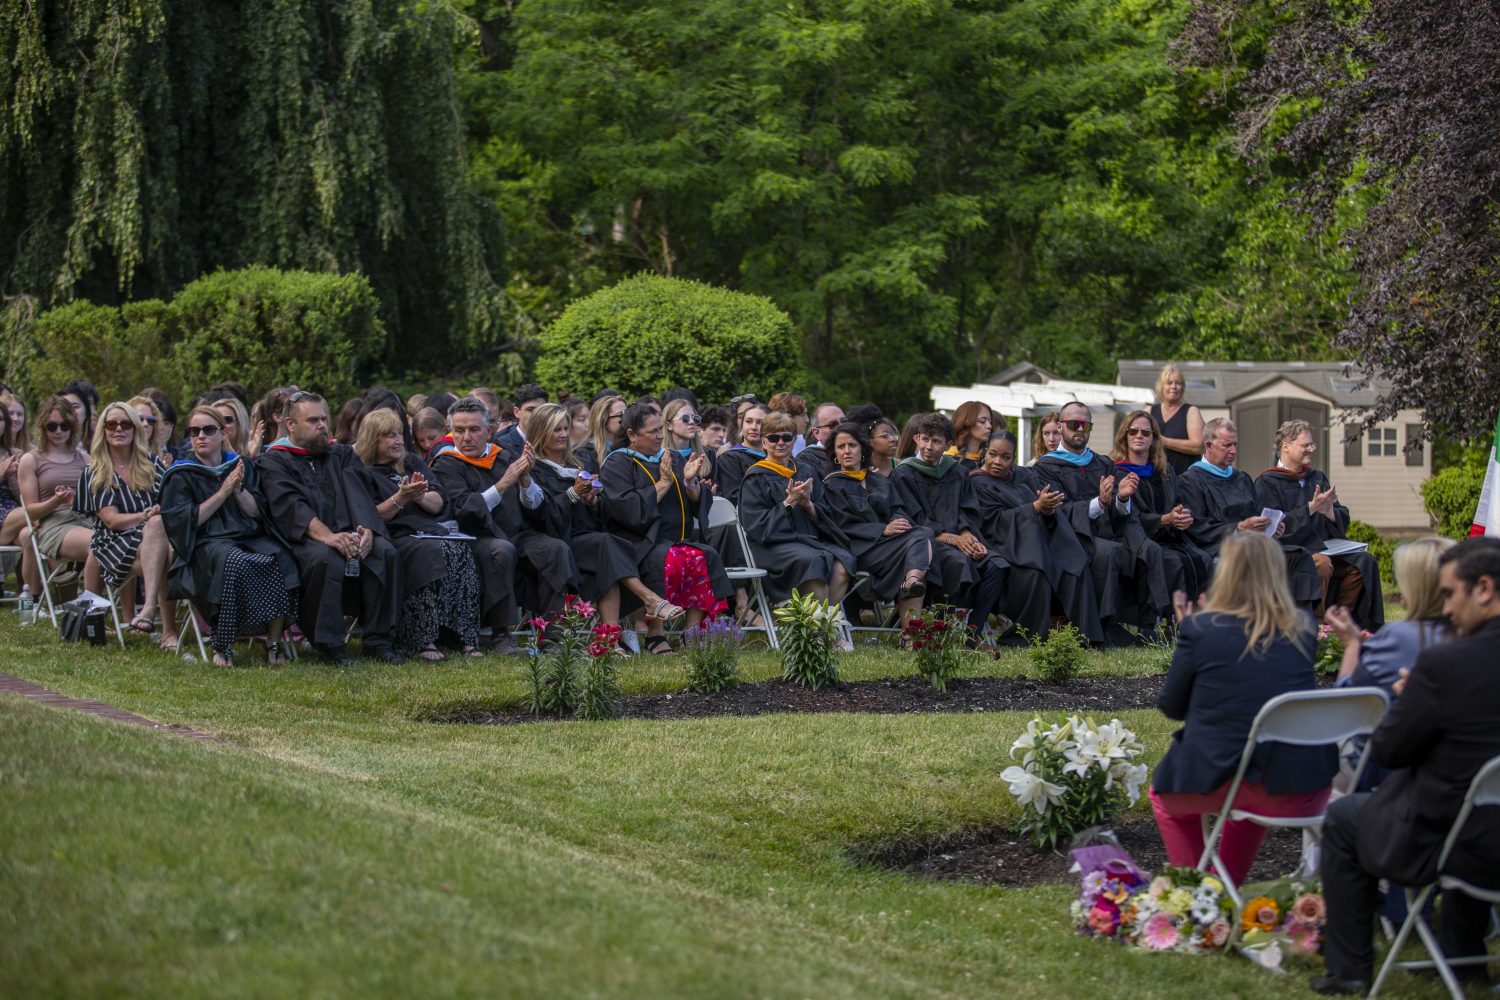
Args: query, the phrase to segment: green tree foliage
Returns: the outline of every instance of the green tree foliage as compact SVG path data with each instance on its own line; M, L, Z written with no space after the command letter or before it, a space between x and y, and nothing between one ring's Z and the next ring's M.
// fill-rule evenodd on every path
M584 394L605 385L629 392L660 392L677 385L690 385L707 400L726 399L737 392L754 392L766 399L775 391L799 388L807 378L790 318L766 298L644 273L574 302L542 335L536 376L545 385Z
M469 23L444 4L409 4L391 0L250 0L235 4L197 0L78 0L70 4L0 3L0 210L0 295L28 293L46 306L79 298L101 303L171 295L203 272L255 264L369 275L391 329L397 362L421 359L442 348L470 350L501 342L497 217L466 185L465 135L453 85L453 52Z
M1480 458L1448 465L1422 484L1421 491L1424 505L1440 534L1457 539L1467 538L1476 511L1488 461L1488 454Z
M23 371L6 374L36 401L46 397L74 377L94 380L104 398L127 398L149 384L160 387L182 403L217 381L234 379L258 391L291 382L337 399L355 393L363 384L370 365L387 340L371 285L362 275L335 275L253 268L212 274L188 285L171 301L148 300L115 307L76 302L47 311L36 320L35 330L40 352Z

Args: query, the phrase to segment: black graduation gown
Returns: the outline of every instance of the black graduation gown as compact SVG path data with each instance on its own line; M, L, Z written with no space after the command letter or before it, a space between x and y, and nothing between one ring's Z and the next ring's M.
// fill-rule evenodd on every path
M693 500L674 471L673 484L658 503L655 490L660 463L645 462L622 448L607 456L600 473L605 492L601 504L603 523L611 533L629 543L637 573L648 588L665 597L665 564L668 551L675 545L685 544L703 551L713 593L722 600L735 592L717 549L702 540L699 525L706 524L713 497L712 490L700 486L698 501Z
M1217 476L1194 465L1177 482L1177 501L1190 509L1195 519L1186 531L1189 541L1216 559L1223 539L1235 532L1240 521L1259 515L1263 505L1258 500L1253 482L1245 472L1236 469L1229 478ZM1316 605L1321 598L1321 582L1309 553L1298 546L1284 549L1293 599L1300 603Z
M437 517L423 510L414 503L410 503L385 524L400 558L402 567L402 600L440 579L446 574L446 563L439 543L414 537L417 532L445 533ZM389 466L364 467L363 476L371 499L376 505L390 498L399 486L402 475ZM430 481L430 471L414 455L408 454L406 461L413 466L407 474L419 472Z
M1300 546L1312 553L1320 553L1326 541L1345 538L1351 516L1347 507L1340 503L1334 503L1334 519L1310 513L1307 506L1317 490L1329 490L1330 483L1324 471L1310 468L1299 480L1272 470L1264 471L1255 481L1257 502L1263 506L1285 512L1283 543ZM1354 616L1365 629L1374 630L1384 623L1383 597L1377 560L1367 551L1331 557L1335 564L1347 563L1360 573L1363 579L1363 589L1359 602L1353 610Z
M788 508L785 504L789 480L771 469L753 466L746 472L741 488L740 518L757 566L769 572L764 585L771 599L778 602L787 599L794 589L811 580L831 581L835 563L842 564L852 579L858 564L848 547L848 540L831 517L823 514L813 517L800 507ZM811 495L814 508L821 511L823 504L823 485L814 479ZM807 478L793 461L794 478L801 481Z
M832 520L847 539L847 547L855 557L858 570L872 574L871 585L876 595L886 601L896 599L907 574L919 569L925 578L931 559L932 530L916 524L906 532L888 536L884 534L886 524L898 517L911 518L901 506L893 488L885 477L867 473L862 481L836 471L823 480L821 515Z
M1173 591L1181 589L1193 600L1206 591L1210 576L1212 558L1189 540L1180 529L1162 525L1162 517L1180 503L1177 493L1176 475L1170 472L1164 477L1158 469L1152 476L1140 478L1140 484L1135 496L1135 505L1143 529L1162 549L1168 581Z
M1090 559L1065 516L1038 514L1033 504L1042 485L1032 469L1015 467L1008 481L971 471L969 481L979 505L984 539L1011 564L1039 571L1045 578L1061 611L1090 641L1101 642L1104 636L1090 569Z
M493 543L475 545L475 555L481 571L486 616L516 593L524 607L546 615L560 610L564 596L578 587L577 565L565 541L549 534L545 500L537 509L524 506L519 485L504 491L498 504L490 510L483 493L502 479L513 458L502 451L488 469L468 463L454 453L445 451L435 456L430 464L435 478L448 503L447 511L462 531ZM513 571L519 564L526 570L518 575Z
M254 459L243 458L244 488L255 500L261 513L260 519L246 514L232 498L223 503L203 525L197 523L198 506L213 495L222 483L222 476L194 461L177 463L167 469L161 482L160 513L174 557L167 576L167 592L169 599L189 598L211 624L216 623L222 594L223 568L232 548L273 556L288 592L301 585L296 561L269 519L268 507Z
M573 455L580 468L594 475L598 475L599 465L599 460L592 440L586 440L578 445L573 451Z
M1049 454L1041 457L1033 468L1043 482L1064 493L1067 499L1062 508L1080 539L1097 550L1101 542L1115 542L1122 546L1119 562L1120 599L1116 615L1147 626L1160 614L1170 614L1171 592L1165 573L1160 547L1148 538L1133 510L1127 514L1118 501L1104 506L1099 517L1091 518L1088 513L1091 503L1099 498L1099 481L1112 475L1118 483L1123 476L1110 459L1095 452L1086 464L1080 466ZM1099 595L1102 614L1109 617L1110 600L1102 591ZM1094 570L1098 581L1101 568L1096 563Z
M821 445L809 444L794 457L799 470L799 475L803 478L811 476L818 482L824 481L835 469L832 457Z
M356 602L366 645L389 643L399 615L403 584L400 560L370 496L363 465L349 446L334 443L320 456L272 445L260 456L258 464L272 522L287 541L297 561L303 585L299 622L305 636L322 648L341 646L345 638L346 596L350 598L347 610L353 613ZM361 559L358 582L344 578L345 558L330 546L313 540L307 532L315 517L333 532L350 532L361 526L375 534L371 551Z
M727 498L738 507L740 503L741 482L748 468L765 457L763 453L737 445L717 457L717 478L718 495Z
M579 572L579 592L587 601L596 602L613 587L625 580L639 575L631 543L627 539L603 530L597 506L571 499L567 491L577 482L548 463L540 460L533 465L533 479L544 491L548 533L563 540L572 550ZM622 601L635 599L630 593L621 591Z

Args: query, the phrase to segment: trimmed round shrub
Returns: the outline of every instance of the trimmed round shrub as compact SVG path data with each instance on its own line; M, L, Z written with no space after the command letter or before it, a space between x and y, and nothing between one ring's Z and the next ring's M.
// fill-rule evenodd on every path
M1436 529L1440 534L1460 540L1467 536L1473 521L1484 479L1488 455L1483 455L1476 461L1467 461L1444 468L1422 484L1421 493L1426 510L1433 520Z
M790 318L768 299L686 280L642 274L576 301L540 335L541 353L536 366L537 381L546 387L586 395L600 388L613 387L630 394L657 393L678 385L691 387L704 402L722 400L750 391L767 400L774 392L800 389L808 382L798 338Z

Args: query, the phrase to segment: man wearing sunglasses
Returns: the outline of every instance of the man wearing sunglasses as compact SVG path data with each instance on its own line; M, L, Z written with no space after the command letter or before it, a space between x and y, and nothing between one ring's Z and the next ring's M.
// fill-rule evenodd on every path
M1087 405L1074 400L1061 408L1062 440L1058 449L1041 457L1034 466L1039 479L1068 498L1061 509L1090 554L1106 645L1127 645L1142 642L1159 617L1171 618L1171 591L1166 578L1161 547L1148 538L1131 503L1140 481L1136 473L1121 474L1112 460L1091 450L1089 440L1093 425L1091 410ZM1136 636L1121 626L1127 623L1141 626L1142 634Z
M820 482L832 472L835 464L829 449L835 428L844 421L844 411L837 403L825 402L818 405L813 412L813 420L808 429L808 442L797 456L799 465L816 476Z

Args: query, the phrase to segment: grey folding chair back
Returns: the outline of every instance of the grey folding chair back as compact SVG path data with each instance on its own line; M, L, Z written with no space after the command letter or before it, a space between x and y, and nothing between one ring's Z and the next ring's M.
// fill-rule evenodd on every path
M715 496L712 501L708 519L708 529L717 528L733 524L747 565L736 567L726 566L726 574L732 582L749 586L757 612L764 622L764 626L744 626L742 630L763 632L771 649L779 649L779 643L769 602L764 591L763 581L768 575L767 571L756 567L747 537L739 520L735 505L725 497Z
M1329 745L1373 732L1388 708L1389 698L1384 690L1370 687L1291 692L1271 698L1262 706L1251 726L1239 764L1224 801L1209 830L1209 816L1204 815L1205 849L1197 868L1218 874L1235 903L1241 903L1238 886L1233 883L1217 848L1228 820L1246 820L1267 826L1303 829L1305 842L1315 842L1322 825L1323 816L1269 816L1235 808L1234 803L1256 750L1261 743L1274 742L1300 746ZM1369 749L1367 745L1354 772L1355 788L1367 764Z
M1428 900L1436 890L1455 890L1493 905L1500 905L1500 889L1477 886L1465 880L1443 873L1455 845L1476 808L1500 805L1500 755L1489 760L1475 775L1441 849L1436 868L1438 880L1418 889L1406 888L1408 915L1391 946L1368 996L1377 996L1393 969L1436 969L1455 1000L1463 1000L1465 993L1453 972L1453 967L1483 965L1500 960L1500 955L1450 958L1444 955L1438 940L1423 916ZM1400 951L1414 929L1431 957L1427 960L1399 961Z

